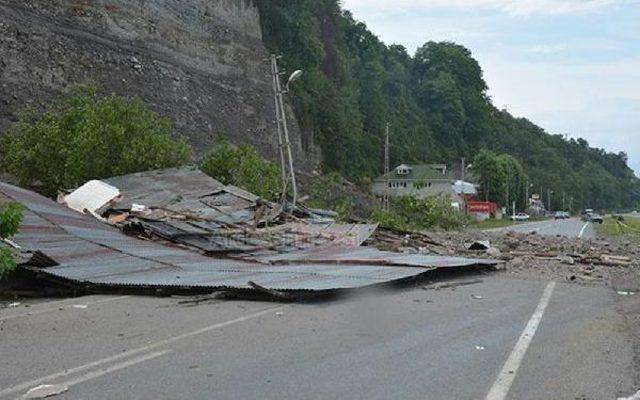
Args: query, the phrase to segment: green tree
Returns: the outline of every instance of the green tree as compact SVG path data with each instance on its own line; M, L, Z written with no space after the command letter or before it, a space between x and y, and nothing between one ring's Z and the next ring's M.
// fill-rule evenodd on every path
M178 166L188 161L191 156L191 147L182 139L174 141L171 137L171 123L147 108L141 99L99 95L95 88L82 86L75 88L52 101L43 112L31 110L22 115L20 121L9 128L0 141L0 167L17 177L22 185L37 187L46 195L55 195L59 190L72 188L88 180L154 169Z
M219 135L213 149L204 156L200 164L200 169L205 173L224 184L238 186L263 198L271 200L283 191L280 167L262 158L254 147L250 145L243 145L239 147L232 146L223 135Z
M513 157L507 154L503 154L499 155L492 151L483 149L475 157L473 163L473 170L478 175L482 193L486 200L491 201L504 206L511 207L514 200L517 205L524 207L524 192L528 179L521 164Z
M17 233L21 222L23 214L22 213L23 209L21 205L17 203L0 203L0 240L8 239ZM0 243L0 279L6 276L13 271L14 271L17 265L12 255L11 251Z

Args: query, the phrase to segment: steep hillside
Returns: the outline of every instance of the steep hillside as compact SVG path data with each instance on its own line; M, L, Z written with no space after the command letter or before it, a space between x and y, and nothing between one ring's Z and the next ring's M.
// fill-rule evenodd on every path
M247 141L257 145L264 154L274 157L276 153L272 91L268 54L262 43L259 13L252 0L28 0L0 0L0 133L4 130L27 105L46 100L71 85L92 81L104 87L106 91L128 96L141 96L155 111L174 120L176 133L187 135L197 150L209 147L216 132L225 132L235 144ZM293 142L299 159L313 164L313 146L302 147L302 139L296 123L292 120Z
M270 48L284 55L286 64L291 68L303 68L306 72L304 79L295 89L299 119L303 129L310 131L322 148L324 167L351 177L374 176L381 172L383 155L383 135L387 121L392 125L392 163L440 162L451 163L465 156L469 161L483 148L511 154L523 164L533 190L553 190L552 208L560 207L563 196L575 206L608 209L638 206L640 198L640 183L628 166L626 153L614 154L592 148L583 140L565 140L561 135L550 135L530 121L515 118L492 105L481 68L468 49L453 43L428 42L412 56L399 45L387 46L347 11L341 10L338 0L258 0L265 40ZM520 181L518 191L523 194L517 197L522 208L526 181Z

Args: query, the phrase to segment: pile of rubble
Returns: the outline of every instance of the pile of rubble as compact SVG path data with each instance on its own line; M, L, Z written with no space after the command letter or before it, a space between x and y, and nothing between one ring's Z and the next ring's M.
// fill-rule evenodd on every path
M545 236L534 233L498 232L487 232L476 230L470 230L459 232L435 232L407 233L378 229L366 243L389 251L409 253L447 255L457 255L471 257L484 257L505 261L504 270L511 275L576 282L587 284L614 284L631 280L638 281L637 272L640 268L640 247L637 241L630 237L602 238L586 240L561 236Z

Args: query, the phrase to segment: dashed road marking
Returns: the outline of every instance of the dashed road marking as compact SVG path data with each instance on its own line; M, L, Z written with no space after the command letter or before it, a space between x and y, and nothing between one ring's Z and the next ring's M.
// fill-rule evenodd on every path
M196 330L151 343L147 345L89 363L87 364L72 368L11 387L0 390L0 398L17 392L24 391L41 384L50 382L60 378L73 375L88 370L142 353L175 343L182 340L196 336L232 325L259 317L271 312L283 306L275 306L247 315L231 320L215 324Z
M106 368L90 372L86 374L62 383L58 384L59 386L68 388L81 383L127 368L162 356L172 352L169 348L168 350L161 351L148 354L110 366Z
M486 400L504 400L506 397L511 387L521 363L542 319L544 312L548 305L552 296L556 283L551 281L546 287L535 311L525 328L514 348L485 399Z
M582 228L578 236L578 238L582 238L584 234L586 229L589 226L589 222L587 222Z

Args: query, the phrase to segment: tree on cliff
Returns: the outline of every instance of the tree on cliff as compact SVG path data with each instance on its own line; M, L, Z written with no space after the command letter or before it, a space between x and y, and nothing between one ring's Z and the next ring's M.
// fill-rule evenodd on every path
M187 162L191 155L191 147L183 140L173 140L170 135L171 127L169 120L160 117L149 109L139 97L131 99L113 96L101 97L93 87L78 87L57 98L47 105L44 112L33 110L24 113L19 121L0 137L0 168L16 176L22 185L39 188L44 194L55 195L59 190L72 188L88 180L108 177L141 171L177 166Z

